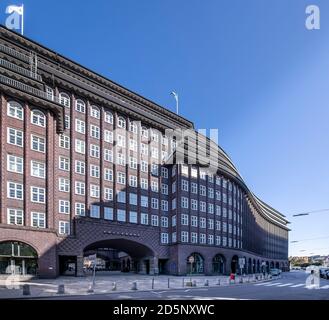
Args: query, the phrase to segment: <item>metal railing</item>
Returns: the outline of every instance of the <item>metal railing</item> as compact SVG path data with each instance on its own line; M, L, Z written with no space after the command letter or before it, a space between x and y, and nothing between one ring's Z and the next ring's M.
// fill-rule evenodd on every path
M1 51L15 57L24 61L30 63L30 58L29 56L19 52L2 44L0 44L0 51Z
M33 74L31 71L24 68L18 66L6 60L2 59L0 59L0 66L2 66L13 71L23 75L37 80L41 82L42 80L41 76L37 74Z

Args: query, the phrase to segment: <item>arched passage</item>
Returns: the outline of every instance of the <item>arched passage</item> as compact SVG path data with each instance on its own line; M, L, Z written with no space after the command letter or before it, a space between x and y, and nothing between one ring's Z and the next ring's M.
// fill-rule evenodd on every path
M271 261L270 266L271 269L274 268L274 263L275 262Z
M111 271L132 272L146 274L158 274L158 261L152 249L145 245L135 241L124 239L107 239L109 240L104 240L93 243L85 247L84 252L84 265L86 269L90 263L89 256L96 254L97 260L96 267L102 270Z
M248 274L251 274L252 272L252 268L253 268L252 264L252 260L250 257L248 260Z
M279 262L277 262L276 261L275 266L278 270L280 267L280 266Z
M256 273L256 266L257 268L256 264L256 261L257 260L253 259L253 264L252 273Z
M261 272L260 265L260 260L257 260L257 273L260 273Z
M27 275L36 275L38 268L38 255L36 250L31 246L25 243L16 241L7 241L0 243L0 274L4 274Z
M239 256L235 255L232 257L231 264L231 271L232 273L236 273L238 269L238 257Z
M215 255L212 261L212 272L215 274L225 274L225 258L222 254L219 254Z
M187 259L186 264L187 262L187 273L190 274L203 274L204 272L204 259L201 255L201 254L195 252L188 256Z

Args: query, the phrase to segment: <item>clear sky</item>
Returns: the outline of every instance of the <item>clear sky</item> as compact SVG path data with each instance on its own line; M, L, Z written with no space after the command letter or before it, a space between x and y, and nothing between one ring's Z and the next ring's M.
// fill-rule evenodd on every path
M329 254L329 212L315 213L308 217L292 218L292 214L312 210L329 208L329 42L329 2L325 0L150 0L95 0L91 1L71 0L62 1L25 0L25 35L46 46L84 65L162 105L175 111L175 102L169 92L176 90L180 96L180 109L181 115L194 121L196 128L218 128L220 144L229 154L252 191L262 199L285 214L291 222L290 241L326 237L318 240L306 240L290 245L290 255ZM321 30L308 31L305 27L305 7L310 4L319 5L321 12ZM0 0L0 17L2 25L5 20L5 7L9 4L21 4L21 1Z

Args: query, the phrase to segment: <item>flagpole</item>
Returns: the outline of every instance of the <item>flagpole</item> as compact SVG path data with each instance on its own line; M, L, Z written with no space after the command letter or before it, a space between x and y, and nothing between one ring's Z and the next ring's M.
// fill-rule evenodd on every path
M22 21L21 34L24 35L24 4L22 4Z

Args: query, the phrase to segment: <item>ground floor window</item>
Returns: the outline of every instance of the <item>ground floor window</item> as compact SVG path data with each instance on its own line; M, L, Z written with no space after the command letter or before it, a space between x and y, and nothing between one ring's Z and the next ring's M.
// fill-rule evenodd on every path
M187 273L190 274L203 274L204 272L204 261L203 257L200 254L196 253L192 253L187 259Z
M213 264L213 273L220 274L224 274L225 272L225 262L224 258L220 253L213 258L212 266Z

